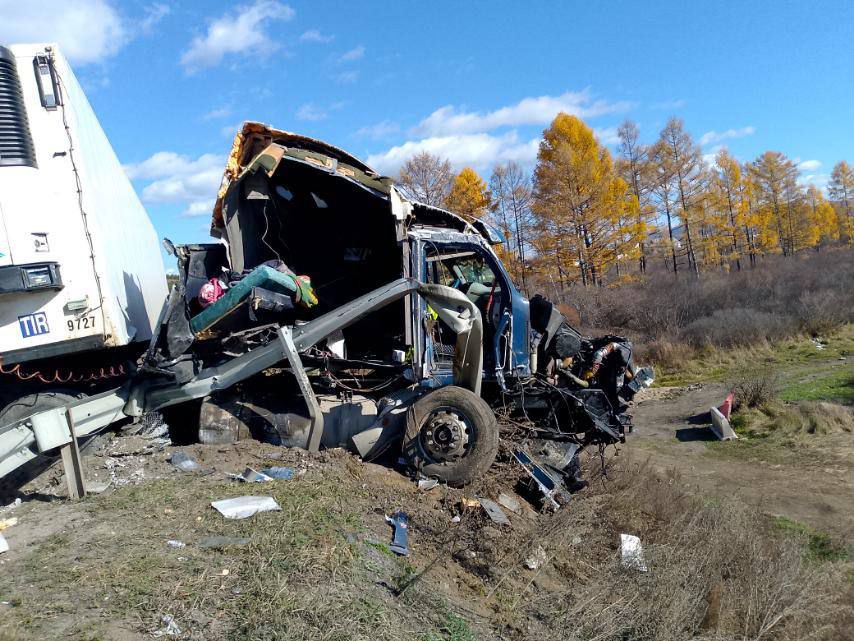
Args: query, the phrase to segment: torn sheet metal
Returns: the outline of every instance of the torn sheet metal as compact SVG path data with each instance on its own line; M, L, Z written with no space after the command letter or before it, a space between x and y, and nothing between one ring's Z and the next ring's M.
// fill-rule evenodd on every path
M385 519L394 529L392 542L390 546L391 551L399 555L408 556L408 516L404 511L399 511L390 517L386 514Z
M262 482L273 481L272 477L262 472L257 471L250 467L246 467L242 474L229 474L228 476L232 479L250 483L257 482Z
M491 520L498 524L511 526L510 520L501 509L498 504L491 500L482 498L479 498L480 504Z
M564 500L568 501L571 497L563 488L561 481L551 474L542 466L536 463L529 454L520 448L513 453L514 458L525 470L529 475L537 488L545 499L556 509L560 507L560 505L555 498L560 495Z

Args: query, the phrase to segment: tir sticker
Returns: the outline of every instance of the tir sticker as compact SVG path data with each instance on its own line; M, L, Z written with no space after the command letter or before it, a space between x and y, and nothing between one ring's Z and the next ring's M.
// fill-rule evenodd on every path
M39 335L48 334L50 331L45 311L32 314L18 317L19 324L21 333L23 338L27 338Z

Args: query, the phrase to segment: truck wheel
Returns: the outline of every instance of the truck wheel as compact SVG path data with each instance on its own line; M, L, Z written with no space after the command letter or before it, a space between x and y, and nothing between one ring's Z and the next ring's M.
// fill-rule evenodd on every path
M13 401L0 410L0 426L19 420L37 412L63 406L78 399L83 398L84 395L71 390L58 390L44 391L24 396Z
M427 394L412 405L407 413L404 452L411 466L426 476L434 477L453 487L463 487L487 471L494 461L498 450L498 429L494 413L484 400L467 389L453 386L440 388Z

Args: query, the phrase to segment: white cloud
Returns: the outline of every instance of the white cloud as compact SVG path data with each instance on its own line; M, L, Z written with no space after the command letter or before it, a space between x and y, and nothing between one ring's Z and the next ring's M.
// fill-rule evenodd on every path
M0 0L0 43L9 44L24 42L56 42L71 63L79 66L99 62L119 51L129 40L129 29L115 8L106 0L44 0L25 2L18 0Z
M729 129L722 132L718 132L713 130L705 133L700 137L699 142L700 146L709 144L721 142L725 140L745 137L755 133L755 128L752 126L748 126L738 129Z
M359 75L359 71L350 71L348 72L344 72L336 75L333 79L340 84L352 84L358 81Z
M167 5L159 3L155 3L144 8L144 17L138 23L138 27L141 32L145 34L150 34L158 23L171 12L171 8Z
M182 213L183 216L188 217L211 216L215 202L215 198L210 199L191 202Z
M230 116L232 112L231 107L223 106L224 107L214 108L202 115L202 120L206 121L224 118Z
M300 120L309 121L318 121L326 119L328 117L328 113L324 110L316 106L312 103L305 103L299 107L296 113L296 118Z
M517 132L511 131L501 135L482 133L431 137L406 142L393 147L382 153L370 155L367 160L367 164L386 174L394 174L405 161L417 153L425 151L443 158L447 158L456 169L469 165L476 169L487 170L497 163L513 160L525 164L530 164L535 160L539 144L539 138L526 141L520 140Z
M146 183L141 192L142 200L149 203L181 203L185 205L184 215L191 216L210 213L223 173L225 158L217 154L203 154L196 158L168 151L158 152L141 162L125 166L125 171L130 179Z
M334 40L334 36L322 34L318 29L312 29L304 32L299 38L300 42L308 42L325 44Z
M685 106L686 102L684 99L675 99L677 100L663 101L652 103L650 106L651 109L662 110L672 110L679 109Z
M702 159L708 167L713 168L717 168L716 158L719 151L724 148L724 145L718 144L713 146L709 149L702 155Z
M594 128L594 135L596 136L600 143L607 145L615 145L619 144L620 140L617 129L617 127L608 127L606 128Z
M821 167L822 163L818 160L806 160L798 163L798 169L803 172L813 172Z
M220 63L227 55L242 55L263 53L276 47L276 43L267 32L268 23L275 20L289 21L295 14L294 10L289 6L273 0L256 0L255 4L238 7L236 12L223 15L209 24L205 35L195 37L189 47L181 56L181 63L190 74L197 68L214 66Z
M826 194L828 184L831 178L830 174L822 173L804 175L799 178L798 182L804 185L813 184Z
M339 62L349 62L358 60L364 57L365 51L365 46L360 45L340 55L338 59Z
M581 92L566 92L557 96L527 97L515 104L484 113L468 111L450 105L439 108L413 128L412 134L419 136L445 136L489 131L502 127L512 127L530 125L542 125L550 123L559 112L563 112L585 118L624 111L631 107L631 103L625 102L612 103L602 100L594 100L586 90Z
M401 128L399 124L395 122L384 120L384 121L371 125L363 127L355 132L356 136L359 137L374 139L376 140L386 138L400 132Z

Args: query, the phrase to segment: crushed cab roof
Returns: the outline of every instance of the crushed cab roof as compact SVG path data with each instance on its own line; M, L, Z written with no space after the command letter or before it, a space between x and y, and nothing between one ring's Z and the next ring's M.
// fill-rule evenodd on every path
M211 226L212 230L223 227L223 203L230 186L239 181L247 173L261 166L272 174L282 157L287 154L354 181L386 197L394 185L393 180L380 174L346 151L320 140L275 128L259 122L245 121L235 136L213 210ZM493 230L481 220L469 221L458 215L438 207L411 200L414 218L425 217L459 231L468 231L482 235L491 245L502 242Z

